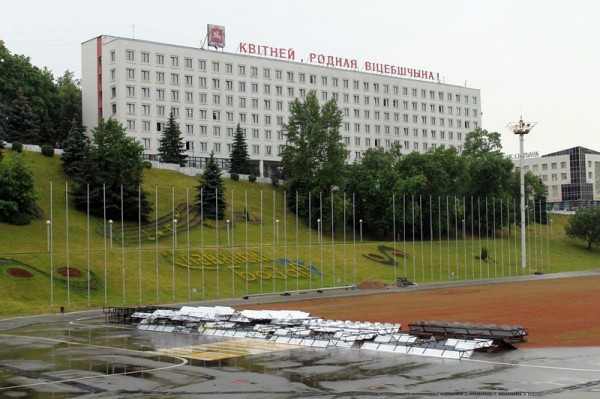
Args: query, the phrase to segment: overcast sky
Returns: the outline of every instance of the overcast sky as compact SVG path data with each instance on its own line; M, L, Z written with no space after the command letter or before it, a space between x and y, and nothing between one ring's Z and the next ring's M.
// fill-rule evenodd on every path
M193 1L171 0L120 1L106 0L95 3L79 0L0 0L0 37L12 53L28 55L34 65L47 67L58 76L68 69L81 76L81 43L103 34L198 47L206 35L206 25L210 23L226 26L226 51L235 53L240 42L295 49L296 59L307 58L310 52L359 60L359 66L366 61L419 68L439 73L446 83L481 89L482 127L501 134L505 153L518 153L518 139L504 126L509 122L516 122L522 114L525 121L539 123L525 139L525 151L538 151L543 154L579 145L600 151L600 84L597 74L600 57L600 2L593 0L375 0L365 1L343 0L313 0Z

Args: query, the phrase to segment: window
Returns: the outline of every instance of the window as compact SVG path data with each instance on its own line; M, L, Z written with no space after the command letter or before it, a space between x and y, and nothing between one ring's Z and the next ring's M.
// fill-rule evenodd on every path
M263 68L263 77L267 79L270 79L270 69L268 68Z
M144 70L142 70L141 73L141 77L142 81L149 81L150 79L150 71Z
M260 152L260 146L258 145L252 145L252 154L254 155L258 155Z
M238 65L238 74L244 76L245 76L246 72L245 71L245 65Z
M135 104L131 103L127 103L127 113L130 114L135 114Z
M142 115L150 115L150 105L148 104L142 104Z
M178 67L179 65L179 58L176 56L171 56L170 58L171 62L171 66L174 67Z
M130 130L135 130L135 120L127 120L127 129Z
M193 92L185 92L186 102L191 103L193 102Z
M198 69L201 71L206 71L206 61L204 60L198 60Z
M199 103L202 104L206 104L207 100L207 96L206 93L199 93Z
M199 148L200 152L202 152L204 153L208 151L208 149L207 151L208 146L206 142L200 142L199 144Z
M324 86L327 86L328 82L328 78L326 76L322 76L322 83L320 83Z
M193 118L193 109L191 108L186 108L186 117L189 118Z
M294 73L289 71L287 73L287 80L291 82L295 81L294 80Z
M126 86L126 92L128 97L134 97L135 95L135 87L133 86Z
M164 55L158 54L156 56L156 64L159 65L164 65Z
M165 106L160 105L156 107L157 111L157 115L162 116L166 115L165 114Z
M192 67L192 59L190 58L185 58L185 68L190 69L192 69L193 65Z
M220 134L220 126L213 126L213 136L220 136L221 132Z
M164 72L157 72L156 75L156 81L159 83L164 83L165 79L164 81L165 77Z
M179 107L171 107L170 113L171 112L175 118L178 118L180 115L180 111Z
M562 169L566 168L566 162L561 162L560 164L560 168Z
M219 89L220 87L220 80L218 79L212 79L212 83L213 89Z
M275 73L275 78L279 80L283 79L282 78L282 71L280 70L276 70Z
M272 155L272 146L268 145L266 146L265 147L265 154L268 155Z
M234 97L232 96L226 96L226 102L227 106L233 106L234 102Z
M214 62L213 60L212 64L212 68L213 72L219 72L220 68L220 66L219 62Z
M213 111L212 115L212 119L215 120L220 120L220 112L218 111Z
M252 129L252 138L255 139L259 139L259 129Z
M316 84L316 75L310 75L309 78L309 82L312 84Z
M185 85L188 86L192 86L193 84L193 76L189 75L185 75Z
M241 80L238 84L238 91L243 92L247 91L246 90L246 83L242 81Z
M193 135L193 125L191 124L186 124L186 134L191 135Z
M127 68L126 71L126 75L127 79L135 79L135 69L129 68Z
M145 150L150 149L150 138L143 138L143 144Z
M143 87L141 88L142 92L142 98L150 98L150 88L148 87Z
M221 151L221 143L213 143L213 152L218 153L222 152Z
M213 104L218 105L220 104L220 95L213 95Z
M171 100L174 101L179 101L179 91L177 90L171 90Z
M200 125L199 127L199 131L201 135L207 135L207 126L205 125Z

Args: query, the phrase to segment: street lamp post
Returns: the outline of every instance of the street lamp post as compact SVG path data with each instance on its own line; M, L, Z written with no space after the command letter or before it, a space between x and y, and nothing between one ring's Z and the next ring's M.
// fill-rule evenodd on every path
M529 123L524 123L521 116L519 122L507 124L507 128L515 134L519 135L520 147L519 165L520 173L520 200L521 222L521 245L522 249L521 254L521 265L524 273L526 268L526 233L525 212L526 210L525 205L524 170L523 160L524 158L524 136L530 132L536 124L535 122Z
M113 248L113 234L112 236L113 221L111 218L109 221L109 230L110 246L111 251Z
M320 244L321 240L321 218L317 219L317 227L318 241Z
M362 226L363 220L361 219L359 219L360 236L360 240L361 244L363 240L362 230Z
M278 245L279 243L279 219L276 219L276 241Z
M51 221L49 220L46 221L47 229L47 250L49 253L51 249L50 244L50 233Z
M228 218L226 221L227 237L227 245L230 245L230 221Z

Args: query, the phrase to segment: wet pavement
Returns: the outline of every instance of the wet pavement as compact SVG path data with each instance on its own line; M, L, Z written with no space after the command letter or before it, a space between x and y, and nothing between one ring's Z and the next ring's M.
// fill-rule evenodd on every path
M194 359L184 356L186 348L218 347L233 351L240 346L240 340L189 334L140 331L128 326L106 325L100 311L0 320L0 398L111 398L120 397L143 398L181 397L264 398L343 398L347 397L364 398L400 397L421 398L436 396L468 397L509 396L527 396L557 398L600 398L600 348L526 349L488 353L475 353L470 360L451 360L341 348L273 347L262 345L254 351L235 352L234 356L213 360Z

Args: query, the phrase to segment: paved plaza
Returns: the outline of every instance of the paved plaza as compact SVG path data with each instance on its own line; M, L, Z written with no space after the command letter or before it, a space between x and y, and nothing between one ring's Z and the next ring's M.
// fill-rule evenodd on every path
M142 331L126 325L107 324L101 311L78 312L0 320L0 398L163 398L221 397L226 398L344 398L348 397L365 398L400 397L423 398L438 396L466 397L523 396L558 398L600 398L600 347L529 349L525 343L520 349L493 353L477 352L469 359L453 360L343 348L317 348L286 345L265 341L189 334ZM253 301L238 299L217 303L230 306L245 304ZM278 296L256 299L262 302L283 300Z

